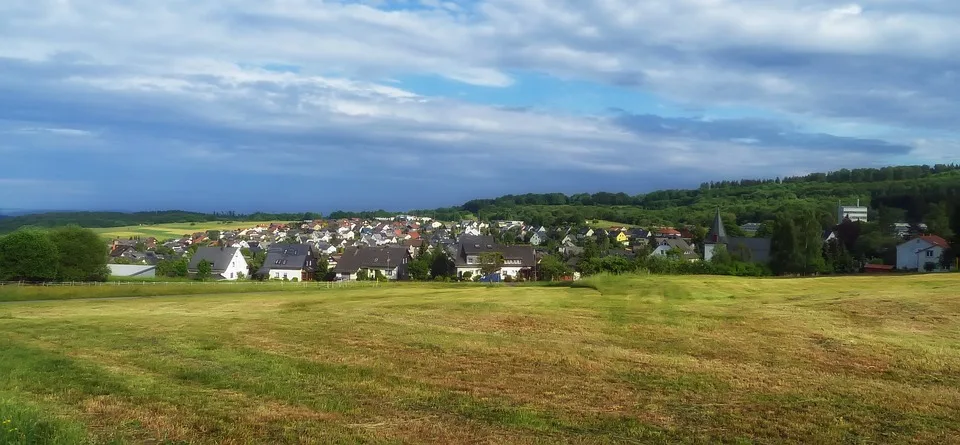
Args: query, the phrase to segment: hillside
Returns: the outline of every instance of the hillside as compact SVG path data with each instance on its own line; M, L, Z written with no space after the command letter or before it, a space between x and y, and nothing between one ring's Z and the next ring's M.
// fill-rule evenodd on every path
M663 190L637 195L605 192L567 195L561 193L508 195L493 199L475 199L457 207L391 212L382 210L362 212L332 212L328 217L332 218L392 216L398 213L410 213L450 221L467 218L523 220L538 225L581 224L586 220L603 220L622 224L649 225L707 224L718 206L740 223L769 221L785 204L793 205L800 203L814 206L825 223L834 219L838 200L850 204L858 200L871 207L875 218L880 209L898 209L890 214L909 223L923 220L933 204L944 204L951 208L960 207L960 166L952 165L910 166L847 170L793 177L704 183L696 190ZM314 213L266 214L241 215L231 212L210 214L176 211L130 213L104 212L59 212L11 217L0 220L0 234L27 225L50 227L72 224L93 228L118 227L153 224L229 221L289 221L318 216Z
M424 284L345 289L106 300L0 304L0 423L0 443L392 443L913 443L960 443L960 379L960 300L957 275L797 279L752 279L713 277L597 277L572 288Z

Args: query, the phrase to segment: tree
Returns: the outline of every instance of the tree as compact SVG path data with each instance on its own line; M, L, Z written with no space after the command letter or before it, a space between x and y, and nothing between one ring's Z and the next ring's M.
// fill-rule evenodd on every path
M797 229L792 218L785 215L781 215L774 222L772 230L771 247L771 267L774 273L778 275L797 273L800 262L797 241Z
M204 259L198 263L197 269L196 280L203 281L209 279L212 273L212 268L210 262Z
M408 271L412 279L418 281L424 281L429 279L430 275L430 260L426 254L419 256L414 260L408 263Z
M59 260L59 253L56 245L50 238L47 233L34 229L21 229L0 239L0 281L22 281L39 282L52 281L57 279Z
M566 264L561 259L555 255L546 255L541 260L539 266L538 265L541 274L541 278L548 281L553 281L568 275L570 271Z
M480 271L483 276L487 276L500 271L505 263L505 260L502 253L498 252L484 252L478 255L478 259L480 266Z
M52 242L57 245L58 255L58 272L57 279L61 281L106 281L109 277L110 273L107 263L107 247L96 233L89 229L85 229L78 226L67 226L50 231L49 236Z
M929 232L940 236L946 239L951 239L954 235L950 219L950 210L946 202L941 202L936 204L931 204L924 218Z
M370 279L369 271L366 269L362 269L358 271L357 276L357 281L369 281Z
M444 277L453 277L455 274L455 264L449 254L441 245L434 249L434 250L430 265L430 273L433 278Z
M473 276L473 272L469 271L467 271L462 274L462 279L465 281L471 281L471 280Z
M328 281L328 276L330 272L329 261L325 256L321 256L317 263L317 266L314 275L314 281Z
M943 252L940 259L940 264L941 268L948 271L953 269L956 262L957 256L956 250L952 247Z
M801 265L799 272L804 275L813 275L826 271L825 264L823 257L823 233L822 226L815 216L815 213L809 210L805 210L798 213L796 217L798 222L797 227L797 246L799 250Z
M134 250L141 253L146 251L146 244L142 242L137 242L134 247Z
M249 276L255 277L264 264L267 255L266 251L261 250L252 256L248 261Z

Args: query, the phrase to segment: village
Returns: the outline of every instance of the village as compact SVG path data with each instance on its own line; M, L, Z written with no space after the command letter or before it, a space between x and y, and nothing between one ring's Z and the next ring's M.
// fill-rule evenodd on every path
M710 227L670 227L644 228L621 226L597 227L597 221L585 221L582 226L536 227L521 221L477 221L444 222L421 216L399 215L389 218L316 219L290 223L266 223L248 227L197 232L173 239L142 238L114 239L108 244L111 276L119 278L154 278L162 276L198 277L214 280L328 281L442 279L461 281L513 281L574 280L597 270L585 267L581 262L585 257L601 257L626 263L649 258L680 263L710 263L721 249L740 262L763 266L771 261L771 237L757 235L762 230L761 223L745 223L739 227L741 236L732 236L719 211ZM883 273L898 271L933 272L951 270L953 260L946 260L950 245L944 238L923 232L925 226L900 223L893 228L897 240L896 264L865 263L856 266L856 272ZM821 239L826 253L831 242L838 243L844 224L867 223L867 208L858 206L838 206L838 229L825 231ZM431 274L412 272L412 264L426 254L434 261L439 252L445 265L428 264ZM179 274L169 272L175 263L181 264ZM543 265L549 257L550 267Z

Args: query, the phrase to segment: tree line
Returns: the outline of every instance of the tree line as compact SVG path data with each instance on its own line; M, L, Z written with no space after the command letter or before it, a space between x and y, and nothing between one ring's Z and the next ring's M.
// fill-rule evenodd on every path
M95 232L75 226L67 226L48 230L29 228L21 229L0 238L0 281L53 282L106 281L110 274L107 264L107 247Z

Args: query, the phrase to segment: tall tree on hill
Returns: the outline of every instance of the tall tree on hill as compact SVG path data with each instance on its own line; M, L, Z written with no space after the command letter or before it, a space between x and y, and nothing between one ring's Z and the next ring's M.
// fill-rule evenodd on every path
M49 234L51 240L57 247L59 258L57 279L61 281L106 281L110 273L107 264L107 247L96 233L89 229L85 229L78 226L68 226L52 230Z
M0 281L20 281L43 282L56 280L59 262L59 255L56 244L51 240L47 233L34 229L21 229L0 239Z

